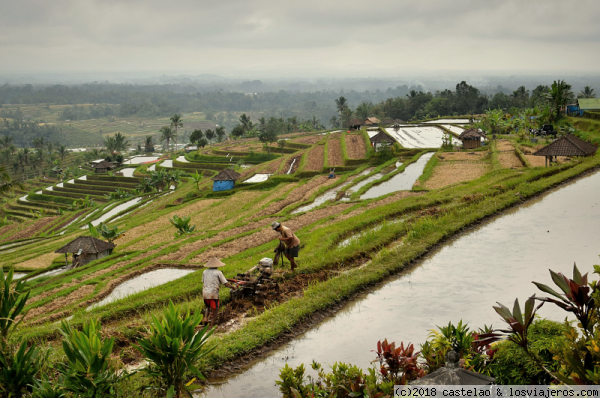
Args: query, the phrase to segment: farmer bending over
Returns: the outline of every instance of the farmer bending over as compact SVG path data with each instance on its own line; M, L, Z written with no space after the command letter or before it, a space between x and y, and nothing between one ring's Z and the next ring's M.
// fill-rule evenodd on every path
M224 285L230 288L234 288L234 286L228 282L222 272L216 268L225 266L225 264L214 257L209 260L205 266L207 268L203 273L202 278L203 288L202 292L204 301L206 308L205 318L207 323L210 322L211 326L214 326L214 322L220 305L219 294L220 286Z
M290 228L284 226L275 220L272 224L273 229L281 234L280 241L284 243L286 247L284 251L285 257L290 261L291 265L291 271L294 271L297 265L294 258L298 257L300 241L291 230Z

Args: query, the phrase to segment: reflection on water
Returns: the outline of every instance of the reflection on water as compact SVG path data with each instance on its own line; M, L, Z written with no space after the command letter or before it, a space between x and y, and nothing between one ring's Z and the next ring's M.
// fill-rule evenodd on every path
M123 211L131 207L140 202L143 198L135 198L130 200L115 207L101 216L101 217L97 219L92 221L92 226L96 226Z
M169 159L167 160L166 160L160 165L161 167L172 168L173 166L173 160Z
M121 173L122 171L124 177L133 177L134 171L135 173L136 168L126 168L121 170Z
M48 276L57 275L64 272L66 269L66 267L61 267L63 268L59 268L49 271L39 274L29 279L30 281L39 278Z
M360 197L361 200L376 198L390 193L402 190L410 190L414 184L421 175L427 163L434 153L426 153L419 158L416 162L407 166L404 171L396 175L390 179L378 185L373 186Z
M293 211L292 214L308 211L319 206L329 200L334 200L337 196L338 192L339 192L352 183L352 179L335 188L326 192L315 199L313 203L303 206ZM365 170L355 177L357 178L368 174L372 171L369 169Z
M115 288L111 294L88 308L90 309L104 305L125 297L148 289L157 286L164 284L173 280L178 279L195 271L196 270L186 270L170 268L165 268L152 271L136 277L123 283Z
M15 272L13 274L13 280L21 279L22 278L27 275L27 273Z
M536 281L553 286L548 268L570 274L573 262L577 263L582 272L591 272L600 252L598 244L598 227L600 220L600 171L509 211L456 238L428 255L420 264L347 304L344 309L300 337L270 354L267 358L253 364L242 373L228 379L226 383L209 391L205 397L253 397L280 396L274 382L278 379L279 369L286 363L295 367L302 363L309 365L312 360L330 365L337 361L353 363L365 369L369 367L377 341L386 338L393 341L414 342L417 346L425 341L429 330L452 321L456 323L461 319L474 328L492 325L500 327L502 323L492 307L498 301L510 307L516 297L522 303L534 293L540 293L530 281ZM541 316L560 321L564 319L566 313L546 304L539 312Z
M436 127L422 126L416 127L402 127L399 129L391 128L387 128L386 132L403 146L406 148L437 148L441 147L443 141L442 140L444 136L444 131Z
M255 183L264 182L268 180L269 176L271 176L271 174L255 174L250 178L242 182L247 183Z

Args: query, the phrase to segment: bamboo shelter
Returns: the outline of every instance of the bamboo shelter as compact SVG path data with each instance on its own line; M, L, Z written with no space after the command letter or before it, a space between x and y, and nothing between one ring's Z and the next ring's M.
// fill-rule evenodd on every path
M362 121L358 119L353 119L348 122L348 128L351 130L358 130L364 125L363 121Z
M473 149L481 147L481 140L486 138L485 133L481 132L478 128L469 128L464 131L460 134L459 138L463 143L463 149Z
M556 140L550 144L533 153L534 156L545 156L545 165L548 166L554 156L555 160L559 156L577 157L582 156L591 156L595 154L598 148L594 145L580 139L573 134L569 134Z
M95 170L95 173L105 173L114 168L115 168L114 164L105 160L101 160L103 161L96 163L92 166Z
M66 245L56 251L55 253L64 253L67 267L69 268L68 261L68 254L73 253L73 261L70 268L75 268L86 264L92 261L108 256L116 245L98 239L90 236L80 236Z
M235 181L240 178L241 175L233 170L229 169L225 169L212 178L213 182L213 191L221 191L233 189L235 186Z
M391 145L395 142L395 140L387 134L381 131L379 133L370 138L371 145L372 145L376 152L377 151L378 151L384 147Z

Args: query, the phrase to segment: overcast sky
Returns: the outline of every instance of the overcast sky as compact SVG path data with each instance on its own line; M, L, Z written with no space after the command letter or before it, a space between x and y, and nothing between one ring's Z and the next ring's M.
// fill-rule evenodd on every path
M212 73L228 76L396 76L406 73L435 73L439 71L468 71L541 73L563 71L579 73L597 73L600 65L600 0L519 0L373 0L367 1L339 0L171 0L0 0L0 72L105 72Z

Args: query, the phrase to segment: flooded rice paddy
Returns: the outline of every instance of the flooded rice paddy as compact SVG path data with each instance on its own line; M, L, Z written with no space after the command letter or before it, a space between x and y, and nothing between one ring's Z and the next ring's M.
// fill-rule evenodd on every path
M137 204L143 199L141 198L135 198L116 206L112 209L106 212L100 217L96 219L91 222L93 226L96 226L103 222Z
M121 171L125 177L133 177L133 175L136 169L134 168L125 168L127 169L122 169Z
M90 309L101 306L128 296L177 279L196 271L171 268L165 268L148 272L125 282L115 288L112 293L99 302L92 305L88 308Z
M257 183L267 181L270 175L272 174L255 174L250 178L242 182L247 183Z
M429 121L423 123L430 124L440 124L442 123L447 124L468 124L470 123L469 119L439 119L435 120Z
M219 384L201 396L213 398L279 396L275 382L278 378L279 370L286 363L294 367L302 363L308 366L312 360L331 366L336 360L351 363L367 369L374 358L373 350L378 340L411 342L418 346L425 341L430 330L449 322L458 323L461 319L475 329L485 325L504 326L492 307L498 301L510 307L516 297L522 303L534 293L541 293L530 281L537 281L554 287L547 269L571 275L574 261L582 272L592 272L600 253L597 227L600 223L600 171L596 173L550 191L539 197L489 220L432 251L418 264L378 287L364 293L350 302L336 314L284 346L271 352L269 356L251 364L240 373L225 380L214 380ZM543 317L562 322L566 313L547 303L538 313Z
M407 166L404 171L394 176L390 179L378 185L373 186L360 197L361 200L376 198L390 193L402 190L411 190L413 185L421 175L427 163L434 153L430 152L422 155L416 162Z
M148 167L148 169L146 170L151 171L156 171L156 166L154 163L152 166Z
M130 165L138 165L144 163L158 160L160 158L157 156L137 156L123 162L123 164Z
M340 191L345 190L343 189L353 183L351 181L347 181L339 186L335 188L328 191L316 198L314 202L304 206L300 207L291 213L294 214L311 210L330 200L335 200L335 199ZM371 170L366 170L355 177L357 178L369 174Z
M38 278L56 275L60 274L66 271L66 267L61 267L63 268L58 268L53 270L44 272L37 275L29 279L30 280L34 280Z
M21 279L22 278L28 274L26 273L18 272L14 272L13 275L13 280Z
M180 162L189 163L191 163L184 157L186 156L181 155L183 156L179 156L176 160Z
M401 144L404 148L437 148L441 147L443 141L442 140L444 136L444 131L436 127L400 127L399 129L387 128L386 131L389 135Z
M159 165L162 167L172 168L173 166L173 160L169 159L167 160L166 160L161 164Z
M458 134L462 134L464 132L464 128L448 124L440 125L454 133Z

